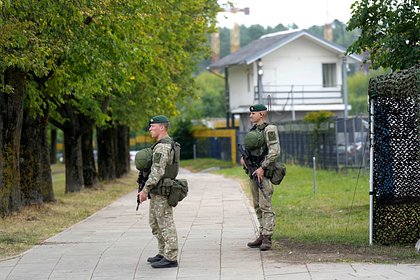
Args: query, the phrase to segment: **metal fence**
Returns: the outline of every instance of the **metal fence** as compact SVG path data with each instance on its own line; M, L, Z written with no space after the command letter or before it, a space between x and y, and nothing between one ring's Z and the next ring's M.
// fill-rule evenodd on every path
M357 168L365 168L368 166L369 154L369 124L367 118L359 117L354 117L346 120L339 118L334 118L322 123L317 127L313 124L300 121L279 124L278 127L281 146L281 160L284 162L297 164L303 166L313 166L314 157L318 167L326 169Z
M231 150L231 139L226 137L210 137L206 138L197 138L195 142L194 155L195 158L211 158L229 161L231 160L232 151Z
M367 117L351 117L346 122L341 118L333 118L317 127L313 124L300 121L296 121L277 124L278 128L281 147L281 161L287 163L296 164L304 166L312 167L314 156L316 164L319 168L330 169L353 168L368 168L369 164L369 125ZM244 143L244 138L247 132L237 132L237 143Z

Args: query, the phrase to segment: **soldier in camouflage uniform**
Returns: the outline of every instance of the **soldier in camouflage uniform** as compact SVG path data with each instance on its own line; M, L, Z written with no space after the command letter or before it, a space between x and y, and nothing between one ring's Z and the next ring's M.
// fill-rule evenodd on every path
M277 127L266 123L265 120L267 113L267 108L262 104L258 104L250 107L250 120L253 125L251 130L257 130L262 132L264 136L264 144L259 148L249 152L256 158L263 157L258 168L256 169L254 173L263 187L264 195L260 193L261 191L254 180L250 179L250 186L253 200L253 204L259 223L259 235L256 240L247 244L250 248L258 248L263 251L271 249L272 243L271 238L275 224L276 216L272 209L271 199L274 190L273 185L268 178L264 176L265 170L270 163L274 165L280 154L280 146ZM241 157L241 165L245 164Z
M165 171L170 164L174 157L174 152L170 143L171 139L168 134L169 122L167 117L161 115L153 117L150 121L150 125L149 130L152 137L157 141L153 148L153 153L151 171L142 191L138 193L141 202L145 201L150 194L149 220L149 224L152 230L153 235L157 238L159 251L156 256L148 258L147 261L151 263L152 267L157 268L177 267L178 243L176 230L173 217L173 207L168 204L168 196L155 193L153 189L159 188L159 184L163 178Z

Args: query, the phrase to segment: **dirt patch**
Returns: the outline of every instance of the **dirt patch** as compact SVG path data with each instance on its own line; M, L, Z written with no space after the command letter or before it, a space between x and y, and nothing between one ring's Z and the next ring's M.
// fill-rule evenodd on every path
M270 253L270 258L272 258L279 262L296 262L300 263L319 262L359 262L382 263L420 263L420 254L415 252L414 246L381 246L377 245L371 246L361 246L337 244L312 244L300 243L289 240L276 240L273 244L273 249Z

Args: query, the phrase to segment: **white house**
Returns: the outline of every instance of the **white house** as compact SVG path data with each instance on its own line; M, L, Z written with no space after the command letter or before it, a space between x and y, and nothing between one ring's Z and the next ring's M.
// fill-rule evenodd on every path
M268 34L240 49L236 52L226 56L210 65L210 70L224 69L226 88L226 96L228 103L227 119L236 114L240 115L241 121L241 130L248 130L250 126L248 116L250 106L256 103L262 103L269 107L271 122L279 122L302 119L306 113L313 111L327 110L333 112L339 117L345 116L350 108L346 103L347 91L347 71L350 64L358 64L362 63L362 57L355 55L345 56L346 49L342 47L311 34L308 30L293 30L283 32Z

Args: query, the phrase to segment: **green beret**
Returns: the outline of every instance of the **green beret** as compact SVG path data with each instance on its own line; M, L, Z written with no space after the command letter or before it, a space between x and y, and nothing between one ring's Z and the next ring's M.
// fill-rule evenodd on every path
M267 107L262 104L257 104L253 106L250 106L250 112L255 112L266 111L267 109Z
M169 121L167 117L163 115L160 115L156 116L150 119L149 124L149 125L155 123L161 124L165 123L169 123Z

